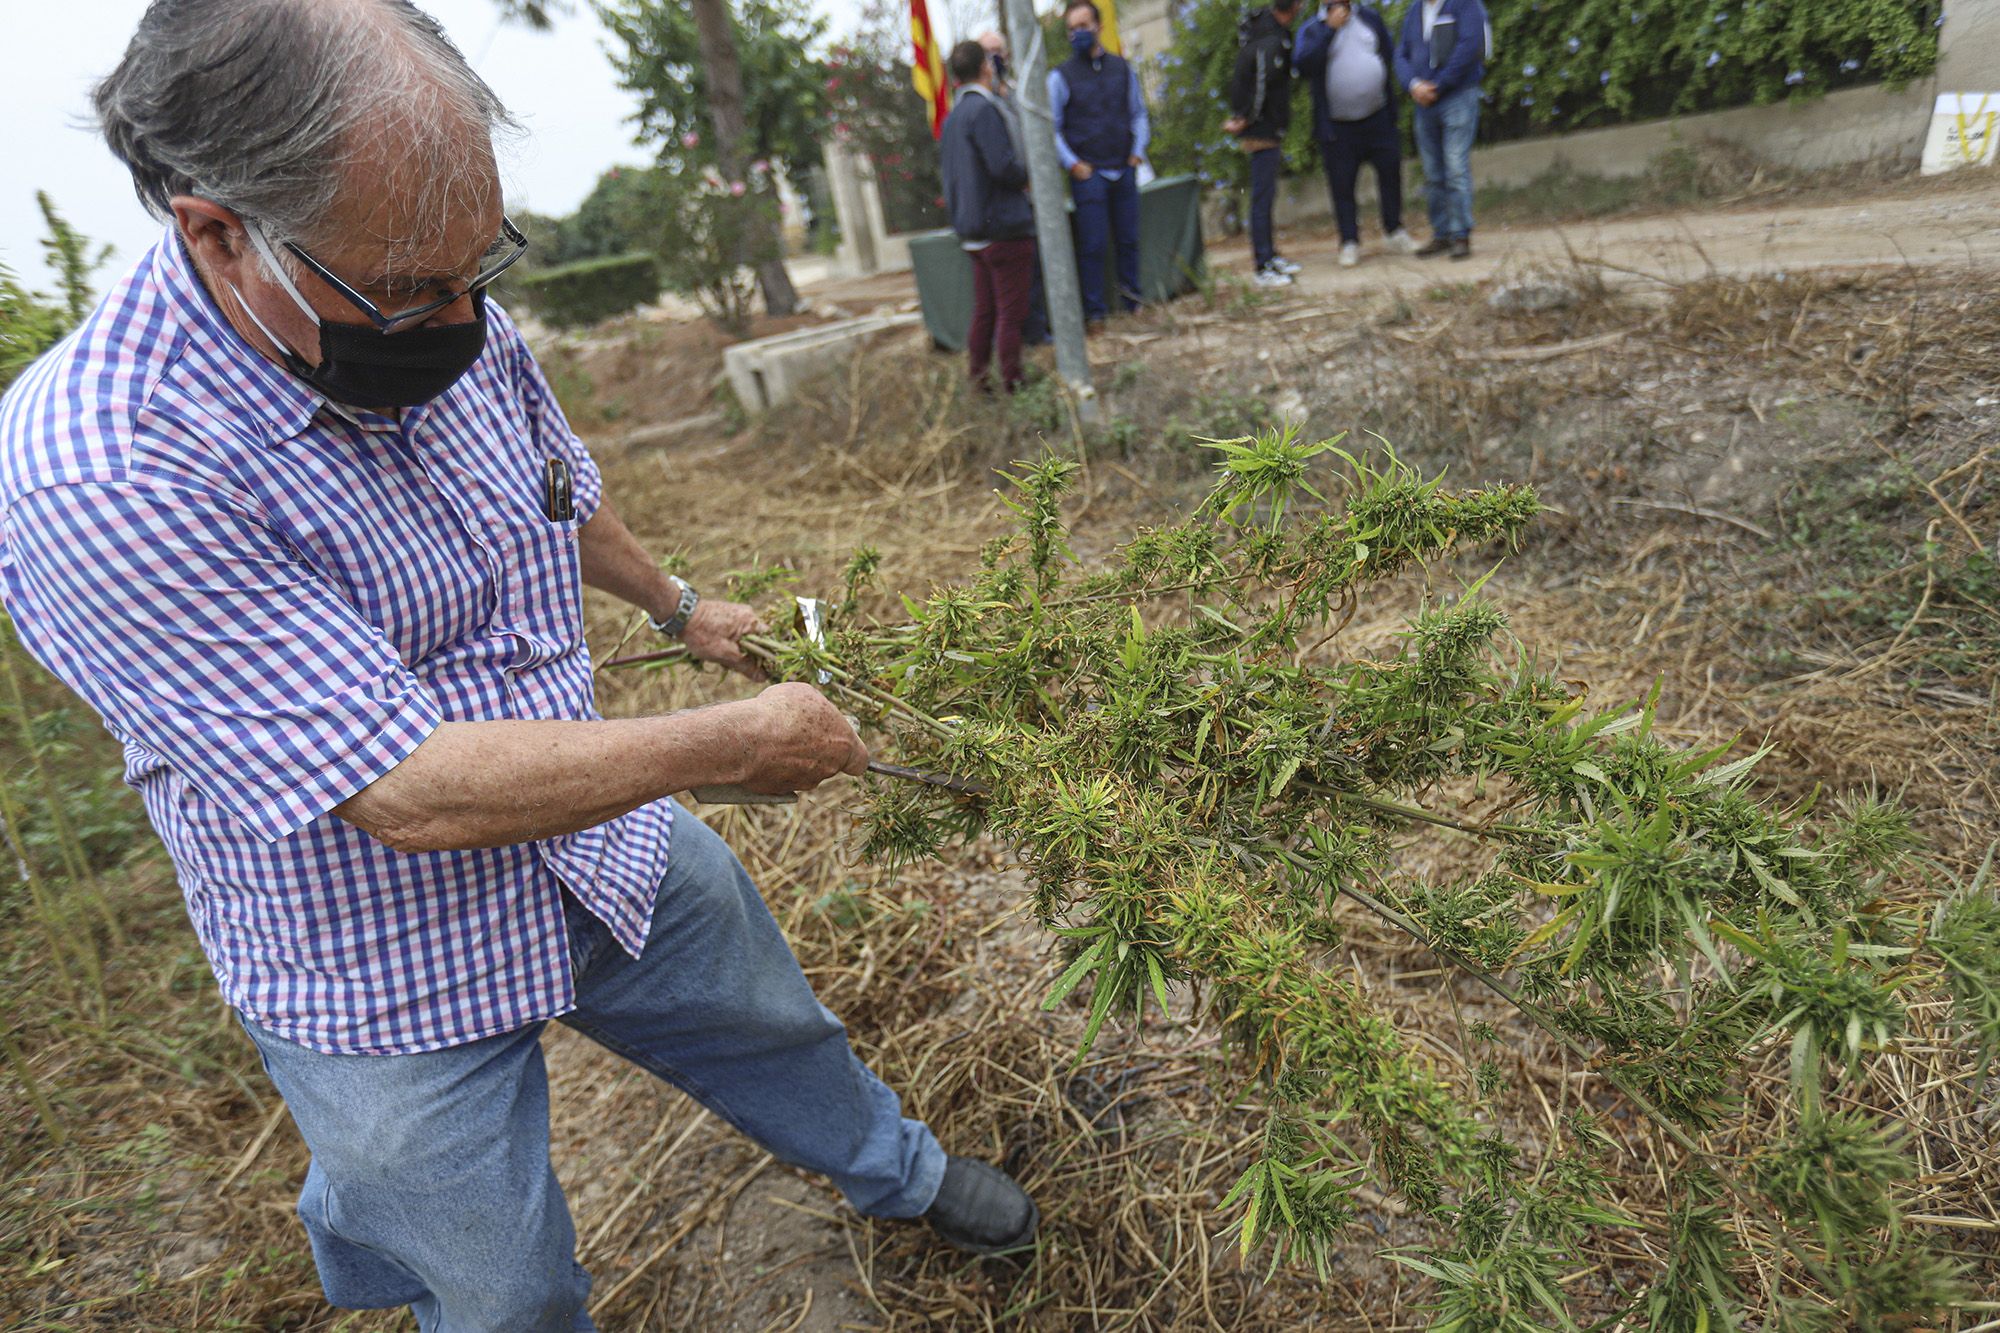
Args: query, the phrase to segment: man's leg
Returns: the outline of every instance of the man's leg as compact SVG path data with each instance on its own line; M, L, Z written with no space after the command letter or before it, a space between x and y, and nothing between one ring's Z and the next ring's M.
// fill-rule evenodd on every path
M1023 331L1028 318L1033 276L1038 267L1035 241L1027 239L997 242L991 247L997 311L996 330L996 353L1004 391L1013 392L1023 380L1022 355Z
M1358 212L1356 200L1356 187L1359 165L1351 127L1335 122L1332 139L1319 145L1324 173L1328 184L1341 241L1347 244L1358 244Z
M659 890L648 942L640 960L629 957L588 913L571 905L570 929L585 940L577 973L578 1008L560 1020L686 1092L785 1162L829 1176L857 1210L868 1215L909 1219L924 1213L938 1193L946 1157L926 1125L901 1116L899 1098L852 1054L841 1022L820 1004L754 884L727 845L687 810L676 805L667 871Z
M973 306L967 337L967 346L970 380L976 389L986 390L993 349L997 305L990 246L965 252L971 266L973 282Z
M1414 114L1414 126L1421 164L1425 179L1428 218L1434 238L1446 238L1451 235L1444 133L1440 106L1416 106Z
M572 1333L593 1328L585 1311L591 1279L575 1260L574 1228L549 1160L548 1089L538 1025L424 1055L329 1056L244 1022L313 1156L299 1204L327 1300L350 1309L410 1305L423 1333Z
M1108 183L1110 223L1116 249L1116 265L1122 308L1127 311L1136 310L1141 303L1139 252L1140 226L1140 197L1136 169L1128 168L1122 172L1119 180Z
M1282 151L1276 147L1256 150L1250 154L1250 230L1254 265L1261 270L1276 254L1273 232L1273 217Z
M1449 234L1455 238L1468 237L1473 227L1473 188L1470 159L1480 114L1480 89L1474 86L1460 90L1436 107L1442 124L1442 150L1449 205Z
M1109 312L1104 291L1104 272L1105 252L1110 239L1110 211L1107 180L1094 174L1089 179L1072 181L1077 258L1083 312L1086 321L1102 321Z
M1403 228L1402 151L1396 121L1389 108L1384 107L1363 122L1368 138L1360 151L1366 153L1375 171L1382 225L1386 235L1393 235ZM1357 154L1356 171L1358 176L1359 163Z

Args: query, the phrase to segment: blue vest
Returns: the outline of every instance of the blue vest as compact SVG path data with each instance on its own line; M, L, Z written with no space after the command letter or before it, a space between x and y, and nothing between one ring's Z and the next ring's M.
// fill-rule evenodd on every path
M1059 69L1069 90L1063 128L1064 138L1079 158L1097 169L1127 168L1133 147L1131 93L1131 73L1123 57L1107 52L1095 60L1074 56Z

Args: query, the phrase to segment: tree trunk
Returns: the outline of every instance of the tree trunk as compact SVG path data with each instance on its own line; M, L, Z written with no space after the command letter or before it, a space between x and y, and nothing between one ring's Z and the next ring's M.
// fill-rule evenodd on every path
M729 181L748 180L743 147L746 134L740 65L734 41L729 0L690 0L709 93L709 115L714 134L718 168ZM769 315L789 316L798 308L798 297L784 265L782 233L776 218L769 221L769 233L756 248L771 257L756 263L756 273Z

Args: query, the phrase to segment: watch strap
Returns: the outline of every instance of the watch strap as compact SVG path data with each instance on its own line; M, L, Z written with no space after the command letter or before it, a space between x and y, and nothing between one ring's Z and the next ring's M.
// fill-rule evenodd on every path
M684 632L700 600L699 595L691 585L677 576L669 575L669 581L679 590L679 601L673 614L664 620L649 616L649 623L652 629L668 637L679 638Z

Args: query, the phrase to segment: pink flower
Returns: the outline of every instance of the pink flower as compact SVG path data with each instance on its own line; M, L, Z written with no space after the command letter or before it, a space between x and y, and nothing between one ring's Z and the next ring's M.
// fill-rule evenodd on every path
M831 77L826 82L826 90L829 92L837 92L841 85L841 80L837 77Z
M690 150L696 148L700 142L700 137L697 133L690 131L682 135L680 141L682 148Z
M742 197L748 189L743 181L732 181L729 186L729 192L732 197Z
M758 159L750 164L751 171L760 175L769 172L770 168L770 163L765 159Z

